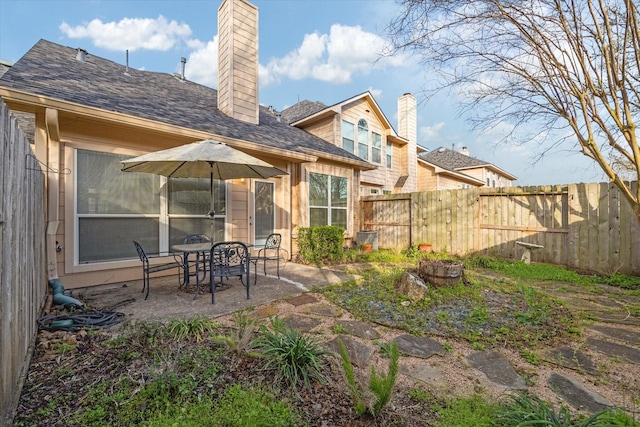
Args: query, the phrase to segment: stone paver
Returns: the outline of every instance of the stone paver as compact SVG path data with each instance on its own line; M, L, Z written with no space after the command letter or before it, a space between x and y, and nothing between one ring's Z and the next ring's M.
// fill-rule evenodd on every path
M433 339L426 337L419 337L407 334L398 336L394 341L398 344L398 349L402 354L426 359L436 354L443 356L447 353L446 352L440 343Z
M310 332L314 328L321 324L321 322L319 319L307 316L293 315L287 317L283 319L285 325L298 331L305 332Z
M622 341L624 341L632 345L640 346L640 332L636 331L632 331L627 329L603 325L593 325L588 328L606 336Z
M429 366L408 366L400 363L399 372L416 380L422 381L424 383L441 390L446 390L450 388L442 370L438 368Z
M600 374L589 355L579 349L575 349L565 346L555 348L548 351L543 354L544 360L579 372L585 372L594 375L598 375Z
M380 334L376 331L370 323L356 320L355 321L343 320L344 321L339 321L335 324L342 326L346 333L361 338L365 339L372 340L380 338Z
M503 390L526 390L527 388L525 381L515 370L506 358L498 350L490 350L472 353L466 358L469 364L474 368L484 373L489 380Z
M626 345L615 343L609 341L598 339L593 337L589 337L586 342L590 348L610 356L623 358L632 363L640 364L640 349Z
M611 406L603 397L596 393L587 389L575 379L561 375L557 373L552 373L547 382L550 388L554 390L558 394L568 403L576 409L586 410L592 413L604 410Z
M286 301L291 304L297 307L303 305L317 302L318 300L312 295L308 293L305 293L289 298Z
M366 343L363 343L351 337L344 335L339 335L327 343L327 347L332 351L340 355L340 349L339 340L342 340L347 350L352 364L359 367L369 367L369 361L375 350L373 346Z
M341 316L345 312L338 307L333 305L324 304L320 304L320 305L309 307L308 312L314 314L320 315L326 317L332 317L336 318Z

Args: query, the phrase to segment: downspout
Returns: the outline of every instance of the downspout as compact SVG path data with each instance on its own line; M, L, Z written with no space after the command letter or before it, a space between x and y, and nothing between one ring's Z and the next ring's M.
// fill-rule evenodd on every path
M46 246L47 276L49 281L59 278L57 269L56 248L56 235L59 223L59 207L60 203L59 182L60 177L56 173L46 172L47 188L47 213ZM47 163L49 171L60 171L60 137L58 115L58 110L49 108L45 109L45 121L47 133Z

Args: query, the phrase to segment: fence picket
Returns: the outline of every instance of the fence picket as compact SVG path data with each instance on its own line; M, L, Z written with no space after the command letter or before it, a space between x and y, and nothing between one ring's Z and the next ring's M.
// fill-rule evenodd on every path
M383 236L388 225L383 225L383 218L374 217L384 212L365 206L388 203L387 212L395 211L394 221L410 225L410 234L404 236L397 234L393 248L403 249L421 242L431 243L436 251L444 249L453 254L482 253L508 259L519 259L524 250L514 242L524 241L545 246L532 252L532 260L557 264L580 270L608 273L619 272L629 274L640 274L640 227L626 199L622 198L615 186L604 183L581 184L562 186L516 187L502 189L479 188L412 193L406 197L367 196L362 200L363 223L381 223L377 231ZM399 203L405 203L406 210L398 208Z

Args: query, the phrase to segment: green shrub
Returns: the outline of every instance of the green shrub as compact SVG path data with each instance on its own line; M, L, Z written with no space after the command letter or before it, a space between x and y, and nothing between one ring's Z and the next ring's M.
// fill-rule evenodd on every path
M344 228L333 226L321 226L319 227L302 227L298 229L298 248L300 257L303 262L317 265L321 265L328 261L333 261L342 260L343 255L344 237Z
M525 393L519 393L511 396L511 401L502 407L499 412L499 417L500 425L516 426L517 425L545 426L554 427L587 427L622 426L631 426L638 425L628 415L616 408L610 408L594 414L587 418L583 417L573 417L566 406L562 406L557 411L548 403L535 396L529 395Z
M210 318L198 314L188 319L181 319L175 318L168 321L167 330L170 336L178 340L183 340L194 339L198 342L207 337L211 333L217 330L220 326Z
M265 369L273 369L276 373L276 380L284 382L296 389L300 384L309 389L312 381L325 381L323 372L329 352L321 347L319 343L302 333L292 328L285 328L282 322L277 318L271 322L273 331L262 326L261 335L255 340L255 345L266 359Z

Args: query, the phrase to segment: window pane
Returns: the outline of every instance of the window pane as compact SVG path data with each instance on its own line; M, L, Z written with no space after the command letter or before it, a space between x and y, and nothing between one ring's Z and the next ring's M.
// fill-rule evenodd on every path
M371 158L372 162L377 163L381 163L381 146L382 140L381 135L376 133L372 132L372 154Z
M310 227L319 226L324 226L328 225L328 208L310 208Z
M392 166L392 145L391 143L387 143L386 156L386 164L387 168L391 168Z
M211 180L207 178L171 178L168 185L169 193L169 214L186 215L205 215L211 210ZM213 185L214 211L216 215L225 215L225 185L224 181L214 179Z
M138 241L147 253L157 253L159 249L159 227L157 218L119 218L79 218L79 263L86 263L137 257L137 253L132 242L134 240Z
M171 218L169 222L169 247L170 247L176 244L182 244L186 235L191 234L203 234L208 236L215 242L220 241L224 241L224 234L225 218L216 218L212 220L206 216L201 218Z
M354 153L355 127L353 124L342 120L342 131L343 149L351 153Z
M369 143L368 140L368 127L366 121L360 120L358 124L358 156L363 159L368 160Z
M275 209L273 200L273 196L275 188L275 184L271 182L256 181L254 184L255 196L254 194L255 202L254 227L255 234L254 239L256 245L264 245L268 236L274 232L275 218Z
M160 208L159 190L160 186L160 177L155 174L122 172L120 161L131 157L116 154L81 150L77 150L77 213L82 214L159 214Z
M328 180L329 176L323 174L309 173L309 184L310 202L310 206L328 206Z
M331 207L347 207L347 178L331 176Z
M347 210L345 209L332 209L331 212L331 225L341 227L346 230L347 226Z

